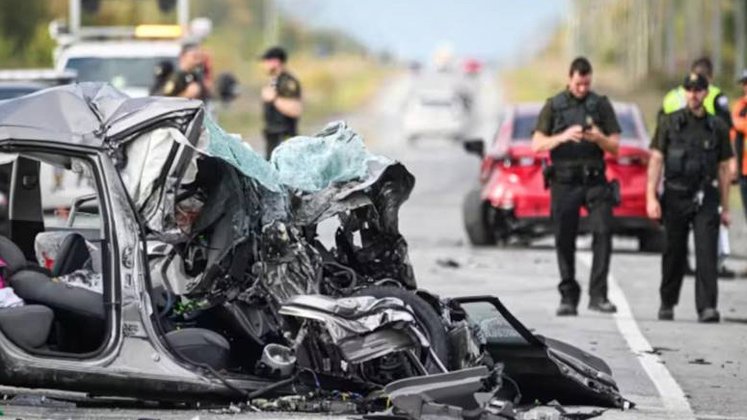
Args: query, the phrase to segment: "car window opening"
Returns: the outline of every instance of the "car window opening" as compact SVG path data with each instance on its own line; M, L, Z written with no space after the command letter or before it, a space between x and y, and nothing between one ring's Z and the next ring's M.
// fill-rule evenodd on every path
M3 263L0 309L0 329L10 341L29 352L49 356L91 357L102 347L110 333L106 328L107 314L104 308L104 293L110 287L107 281L106 260L108 243L99 204L97 182L91 161L86 157L47 152L22 151L16 154L1 153L5 156L0 172L0 220L1 236L0 258Z

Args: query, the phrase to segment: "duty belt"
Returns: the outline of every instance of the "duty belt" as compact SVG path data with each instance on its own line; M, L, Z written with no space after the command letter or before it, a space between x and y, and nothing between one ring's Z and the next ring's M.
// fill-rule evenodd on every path
M593 184L605 179L605 166L603 161L594 161L566 161L554 162L550 168L550 181L568 184Z

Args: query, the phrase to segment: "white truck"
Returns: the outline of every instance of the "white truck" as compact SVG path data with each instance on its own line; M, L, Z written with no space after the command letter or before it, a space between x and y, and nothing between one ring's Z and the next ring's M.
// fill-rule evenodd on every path
M69 21L64 25L57 21L50 24L50 34L59 43L54 53L55 69L60 70L76 70L78 82L98 81L107 82L133 97L147 96L154 79L154 70L160 62L169 61L176 65L182 45L186 42L198 42L210 33L212 25L209 19L198 18L189 23L189 0L175 0L172 5L177 9L177 25L139 25L132 27L121 27L81 26L81 0L69 0Z

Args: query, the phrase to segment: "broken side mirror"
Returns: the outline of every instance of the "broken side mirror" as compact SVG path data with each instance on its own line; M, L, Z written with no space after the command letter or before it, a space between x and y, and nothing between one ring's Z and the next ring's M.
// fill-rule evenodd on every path
M235 76L232 73L227 72L219 74L216 83L216 91L221 102L227 103L232 101L238 96L239 86L238 82Z
M479 138L474 139L469 139L463 142L463 146L465 150L469 153L475 154L481 158L483 158L485 153L484 148L484 141Z

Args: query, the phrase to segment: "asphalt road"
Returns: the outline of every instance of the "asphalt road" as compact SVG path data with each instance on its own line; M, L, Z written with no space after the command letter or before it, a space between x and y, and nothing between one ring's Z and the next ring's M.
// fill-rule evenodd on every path
M410 88L411 80L405 77L389 85L380 106L372 109L366 119L376 121L375 126L360 125L372 149L401 160L418 179L412 197L402 208L400 228L410 243L410 252L420 286L444 295L496 294L523 323L536 332L572 343L605 359L610 365L624 395L637 404L637 408L626 412L608 411L602 418L641 419L664 418L747 419L747 308L747 278L720 282L720 308L724 322L717 325L698 324L694 304L694 283L692 277L686 279L674 322L657 321L660 256L636 253L633 241L616 239L611 268L611 297L622 311L615 316L586 311L586 296L582 299L578 318L560 318L553 315L559 298L556 288L558 278L552 241L546 240L525 248L476 248L468 245L461 223L461 199L477 181L478 159L462 151L460 145L445 141L421 142L413 146L404 144L396 134L397 104ZM474 135L490 138L495 130L502 103L500 88L490 78L480 80ZM586 292L590 265L589 238L580 238L577 260L579 279ZM735 254L744 253L746 228L741 213L735 212L736 225L732 230L732 247ZM733 257L727 264L739 271L744 271L746 261ZM450 258L459 264L458 268L443 267L438 261Z
M478 158L466 154L457 143L440 140L423 140L414 145L406 144L400 136L401 109L411 87L412 79L402 76L383 86L378 98L361 113L349 116L348 122L365 136L371 149L402 161L417 178L411 199L401 209L400 229L410 243L410 253L420 287L445 295L495 294L528 327L538 333L570 342L605 359L610 365L623 394L638 406L628 411L609 410L601 417L607 419L747 419L747 298L747 279L720 282L720 308L725 321L717 325L698 325L694 306L694 287L692 277L686 280L674 323L657 321L660 256L635 253L631 241L616 240L611 273L611 297L621 310L616 316L586 311L587 300L582 300L578 318L559 318L553 315L558 301L555 256L551 241L546 240L525 248L475 248L468 245L463 231L460 206L463 194L477 183ZM308 418L312 416L250 414L219 416L208 411L76 410L37 409L4 407L5 415L18 417L87 418ZM500 87L492 79L485 77L479 80L473 135L488 137L493 134L502 103ZM586 290L590 257L587 238L580 238L578 264L579 279ZM735 254L745 249L747 233L740 216L739 224L732 232ZM733 258L730 263L734 269L744 269L747 262ZM446 267L438 262L447 259L453 260L459 267Z

